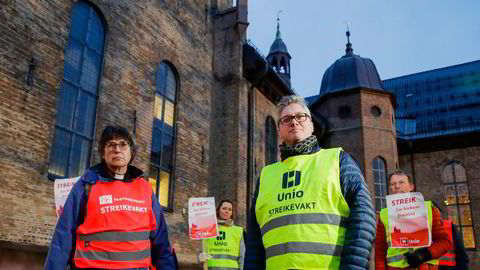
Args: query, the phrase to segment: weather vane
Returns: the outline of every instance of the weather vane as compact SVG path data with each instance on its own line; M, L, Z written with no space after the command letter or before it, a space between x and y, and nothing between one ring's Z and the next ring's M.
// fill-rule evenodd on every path
M352 23L348 20L344 21L345 26L346 24L347 31L349 31L349 27L351 24Z
M351 23L349 20L344 21L345 24L347 29L346 36L347 34L347 42L350 43L349 38L350 34L349 29L349 27Z

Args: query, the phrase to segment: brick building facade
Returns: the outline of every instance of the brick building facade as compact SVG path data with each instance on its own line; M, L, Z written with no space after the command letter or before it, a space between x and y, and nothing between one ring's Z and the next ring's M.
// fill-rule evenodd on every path
M180 1L10 1L1 8L0 71L1 114L0 147L0 197L4 202L0 208L0 269L41 269L56 221L52 179L59 170L69 177L74 177L76 172L84 172L82 166L75 167L74 156L67 159L65 170L51 168L57 154L54 142L63 143L55 136L66 128L72 138L81 138L89 147L80 148L88 166L100 161L96 146L101 132L109 123L126 126L134 135L138 151L133 163L154 178L163 174L152 173L154 151L173 154L173 170L165 171L170 178L158 178L161 203L164 207L171 241L183 268L195 268L197 251L201 249L200 243L188 239L188 222L186 212L189 197L215 196L217 200L228 198L237 203L239 214L236 223L245 224L247 202L247 164L253 154L252 141L247 141L247 124L253 124L250 133L254 139L254 130L264 130L265 121L257 121L254 114L256 105L249 97L256 96L262 109L273 111L275 100L264 97L260 88L253 87L243 78L242 54L247 24L247 1ZM70 85L75 87L78 94L73 113L74 127L70 130L61 125L67 113L59 103L65 102L66 90L61 90ZM173 133L173 142L164 142L168 147L157 150L153 136L159 119L171 125L171 130L159 129L163 135ZM174 94L167 100L168 93L160 96L158 82L160 68L168 70L165 76L173 76ZM88 114L93 115L90 125L91 135L74 130ZM98 73L98 77L84 82L85 73L92 74L92 70ZM76 70L74 58L83 61L83 70ZM95 101L89 103L82 100L82 94ZM78 84L72 77L76 74L81 78ZM285 94L290 93L288 88L281 86ZM84 27L77 22L88 22Z
M84 141L78 149L72 140L68 147L70 155L65 164L65 176L74 177L85 169L75 161L77 150L86 167L100 162L96 144L105 125L117 124L127 127L134 135L138 151L133 163L151 176L152 186L159 194L168 225L170 240L177 253L182 269L197 268L195 255L201 248L200 243L188 239L187 210L189 197L213 196L218 200L229 198L237 205L236 223L244 225L255 182L263 166L279 159L278 144L275 128L277 120L274 104L283 96L295 93L290 87L290 57L278 31L268 58L278 60L277 65L271 63L252 45L245 42L247 23L247 0L211 0L179 1L115 1L50 0L46 1L7 1L0 11L0 200L0 269L42 269L47 250L56 221L52 179L59 170L52 168L54 163L63 162L57 155L60 130ZM324 146L342 146L360 165L375 201L381 203L382 196L374 196L376 188L382 187L381 179L393 168L404 168L414 174L418 190L438 201L444 200L438 180L445 165L452 161L461 162L466 170L473 217L479 213L477 192L478 146L472 134L470 145L456 144L447 149L421 150L400 141L397 151L396 104L394 96L377 85L360 85L333 89L321 98L315 98L311 106L315 121L317 134ZM75 103L69 104L63 92L68 83L78 88ZM70 60L76 57L83 59L98 59L84 70L74 66ZM99 77L77 84L69 80L76 70L80 78L95 71ZM71 41L81 33L87 38L78 44L83 50L83 55L72 49ZM174 93L162 93L161 78L168 78ZM171 157L166 170L162 161L152 161L154 153ZM73 26L78 21L86 20L86 34ZM62 123L68 115L76 126L68 130ZM77 18L75 9L80 6L88 18ZM75 109L70 116L63 106L64 101ZM159 148L155 131L172 140L161 139ZM474 235L480 234L480 228L473 218ZM81 125L90 132L85 134L75 129ZM324 78L326 87L336 85Z

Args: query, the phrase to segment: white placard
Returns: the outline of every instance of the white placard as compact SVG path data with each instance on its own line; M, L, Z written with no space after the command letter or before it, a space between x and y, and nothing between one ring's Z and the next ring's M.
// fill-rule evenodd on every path
M64 205L69 193L73 186L80 177L76 177L74 178L60 179L56 179L54 183L54 190L55 202L57 218L62 214Z
M410 192L412 193L407 193L388 195L386 197L388 212L388 230L387 235L390 235L389 246L396 248L402 248L423 247L430 246L431 242L431 229L428 223L428 211L425 207L423 195L419 192Z
M208 238L212 238L217 236L217 225L215 203L214 197L205 197L201 198L190 198L189 201L188 215L189 225L189 235L191 239L196 240Z

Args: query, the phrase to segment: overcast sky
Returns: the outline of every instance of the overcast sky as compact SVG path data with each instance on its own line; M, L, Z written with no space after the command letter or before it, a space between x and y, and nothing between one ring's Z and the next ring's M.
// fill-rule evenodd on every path
M349 21L350 37L354 53L373 60L382 80L447 66L468 62L480 59L480 0L354 0L249 0L249 24L247 36L259 49L266 56L275 37L277 13L280 9L280 26L281 34L291 56L291 77L292 86L297 93L306 97L318 94L324 72L333 62L345 54L346 33L346 21Z

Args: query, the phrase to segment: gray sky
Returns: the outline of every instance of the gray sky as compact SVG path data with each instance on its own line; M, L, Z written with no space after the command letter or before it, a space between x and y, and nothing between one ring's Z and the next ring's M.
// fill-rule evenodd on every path
M350 22L349 26L354 53L373 60L382 80L447 66L463 63L480 59L480 0L349 0L249 0L249 24L247 36L259 49L266 56L275 37L277 11L281 10L280 17L280 28L282 37L292 58L291 65L292 86L298 94L305 96L318 95L322 77L326 69L336 60L345 54L346 33L346 21Z

